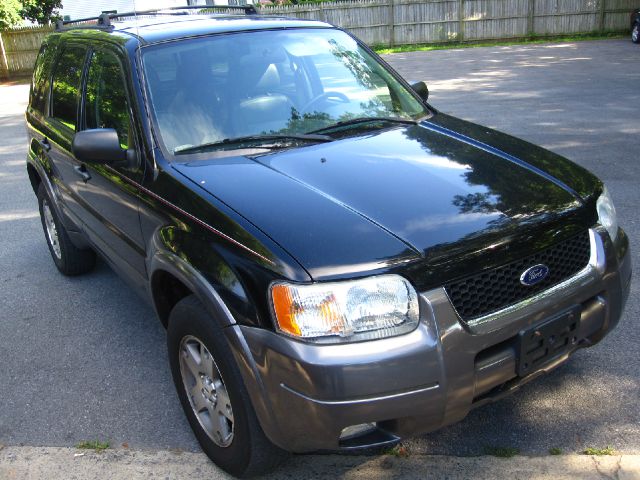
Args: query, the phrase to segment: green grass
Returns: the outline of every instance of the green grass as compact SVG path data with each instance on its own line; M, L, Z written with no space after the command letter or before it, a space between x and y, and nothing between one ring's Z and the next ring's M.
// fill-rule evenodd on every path
M504 458L510 458L515 456L520 453L519 449L511 447L485 447L484 452L485 454L497 457Z
M405 458L409 456L409 452L407 448L400 444L399 444L386 451L385 454L397 457L400 457Z
M586 455L604 456L607 455L615 455L615 451L612 447L608 446L604 448L599 448L589 447L585 449L583 453Z
M381 54L400 53L418 51L427 51L449 49L470 48L481 47L522 45L533 44L570 42L619 38L627 38L628 32L608 32L610 33L588 34L579 34L567 36L551 37L533 37L521 39L474 42L455 42L431 44L404 45L395 47L375 46L372 47L376 53Z
M563 452L562 449L555 447L549 449L549 454L552 455L562 455Z
M105 450L109 448L109 442L102 442L98 440L92 441L82 441L77 444L75 448L82 449L89 449L97 451L101 451Z

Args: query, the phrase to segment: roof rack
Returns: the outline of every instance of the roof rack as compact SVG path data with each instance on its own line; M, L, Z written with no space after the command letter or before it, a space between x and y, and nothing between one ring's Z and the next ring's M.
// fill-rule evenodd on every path
M182 6L148 10L118 13L114 11L106 11L102 13L97 17L90 17L72 20L56 20L56 31L65 30L71 28L88 28L112 30L113 26L110 20L120 18L141 16L148 15L188 15L190 10L199 10L205 13L213 13L217 10L239 10L243 11L245 15L257 15L258 13L253 5L191 5L187 6Z

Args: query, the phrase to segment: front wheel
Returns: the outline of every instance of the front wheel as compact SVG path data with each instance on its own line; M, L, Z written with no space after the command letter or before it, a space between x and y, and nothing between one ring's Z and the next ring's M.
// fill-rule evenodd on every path
M640 25L639 23L635 23L632 29L632 33L631 36L632 42L637 44L640 43Z
M286 452L273 445L265 436L260 426L232 353L226 341L221 327L211 318L202 305L194 296L188 296L176 304L169 317L168 338L169 359L173 378L179 398L193 431L203 450L217 466L237 477L248 477L263 474L276 468L286 456Z

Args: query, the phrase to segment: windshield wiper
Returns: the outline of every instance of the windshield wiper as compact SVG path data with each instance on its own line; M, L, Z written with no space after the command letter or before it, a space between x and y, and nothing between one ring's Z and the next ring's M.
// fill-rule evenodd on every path
M257 135L229 138L220 141L204 143L199 145L191 146L193 145L180 146L174 149L174 154L180 154L197 152L202 150L213 149L220 147L233 146L238 146L246 144L266 143L269 144L277 143L279 141L301 141L324 142L334 141L329 135L312 134L297 134L265 135Z
M307 133L316 134L323 133L347 126L355 126L367 123L384 123L407 124L414 125L418 124L418 121L411 119L392 117L358 117L351 119L337 122L337 123Z

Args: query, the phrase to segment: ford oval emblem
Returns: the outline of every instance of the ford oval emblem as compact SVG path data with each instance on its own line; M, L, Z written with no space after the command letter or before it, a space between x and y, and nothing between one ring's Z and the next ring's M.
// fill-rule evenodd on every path
M526 286L531 286L536 284L545 279L548 275L549 269L546 265L542 264L538 264L529 268L522 273L520 277L520 283Z

